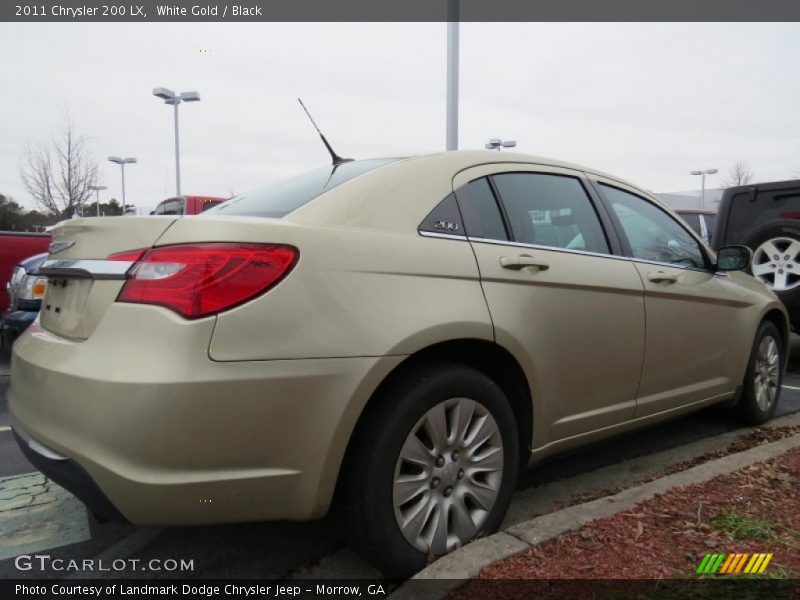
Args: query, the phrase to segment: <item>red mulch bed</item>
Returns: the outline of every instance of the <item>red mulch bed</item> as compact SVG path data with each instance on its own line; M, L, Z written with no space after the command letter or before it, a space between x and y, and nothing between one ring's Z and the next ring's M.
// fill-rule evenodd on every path
M550 539L524 553L499 562L483 570L479 576L481 580L516 579L647 579L700 578L695 572L704 555L710 552L771 552L775 555L766 573L794 579L800 577L800 500L797 495L800 488L800 447L778 457L702 483L673 489L620 514L590 523L578 530ZM733 539L712 524L713 518L732 513L745 517L767 519L772 522L773 538L765 540ZM464 599L482 596L480 582L470 582L452 593L450 597Z

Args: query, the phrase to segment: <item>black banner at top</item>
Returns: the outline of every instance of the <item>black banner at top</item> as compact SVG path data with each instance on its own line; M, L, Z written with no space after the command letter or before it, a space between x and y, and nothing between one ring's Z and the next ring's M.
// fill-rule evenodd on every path
M697 22L782 21L800 21L800 2L796 0L237 0L3 0L0 4L0 21L11 22L330 22L430 22L456 20L467 22L554 22L563 21L608 22L693 21Z

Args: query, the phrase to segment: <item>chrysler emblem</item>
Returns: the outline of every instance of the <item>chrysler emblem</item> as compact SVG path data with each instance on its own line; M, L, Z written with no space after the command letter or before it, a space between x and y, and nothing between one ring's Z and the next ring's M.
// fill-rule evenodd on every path
M73 241L59 241L57 242L53 242L50 244L48 249L50 254L56 254L72 247L76 243Z

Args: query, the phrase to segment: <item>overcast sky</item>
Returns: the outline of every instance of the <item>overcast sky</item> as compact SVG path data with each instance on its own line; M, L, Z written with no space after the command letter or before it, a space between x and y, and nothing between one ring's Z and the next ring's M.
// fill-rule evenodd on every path
M295 99L300 95L339 154L359 158L437 151L444 148L446 24L0 24L0 123L0 192L32 206L20 182L18 168L24 143L45 141L60 125L67 106L80 133L93 138L90 146L111 196L120 197L119 167L104 161L108 155L134 156L140 161L126 169L127 201L149 207L175 192L172 111L150 93L157 86L201 92L202 102L181 106L182 193L227 196L328 162L328 156ZM460 148L480 149L489 137L516 138L519 151L571 161L608 171L657 192L698 188L690 169L718 167L722 176L709 178L708 187L715 187L738 158L747 160L759 181L800 176L800 24L532 24L461 24Z

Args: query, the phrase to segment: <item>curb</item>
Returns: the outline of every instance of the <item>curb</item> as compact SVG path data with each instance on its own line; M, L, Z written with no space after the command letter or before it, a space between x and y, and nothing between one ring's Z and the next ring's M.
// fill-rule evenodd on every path
M443 580L426 592L422 586L405 583L396 589L391 597L399 600L440 598L466 581L478 575L482 569L496 562L523 552L540 543L564 533L578 529L589 522L615 515L672 488L705 482L717 476L733 472L784 453L800 445L800 435L796 435L720 458L622 491L617 494L559 510L512 526L501 532L474 541L460 549L439 559L415 575L410 581L423 580Z

